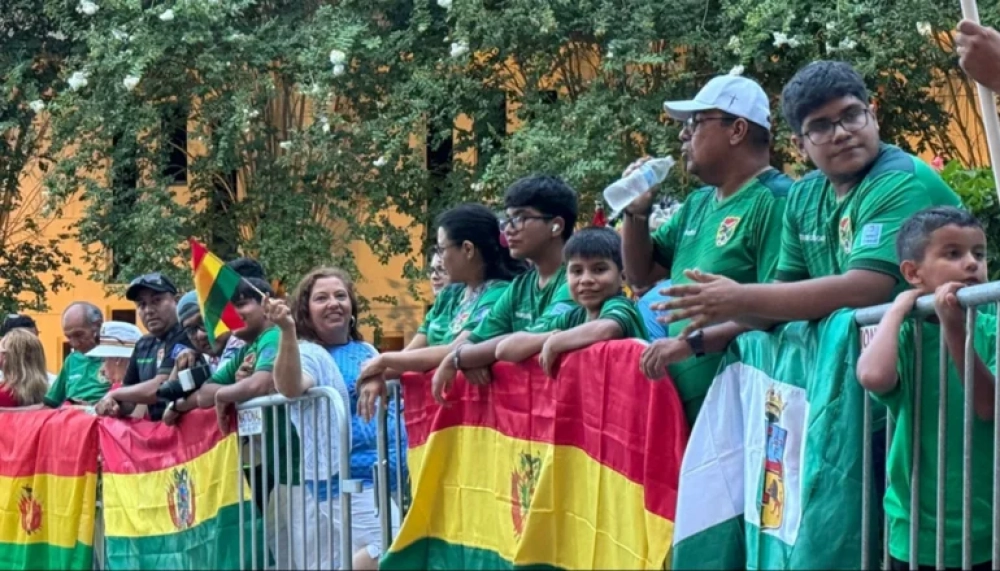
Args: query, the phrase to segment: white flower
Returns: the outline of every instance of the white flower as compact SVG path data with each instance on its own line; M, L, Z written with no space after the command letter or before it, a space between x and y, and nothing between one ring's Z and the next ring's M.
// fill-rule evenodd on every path
M347 59L345 52L337 49L333 49L330 53L329 57L331 64L335 65L342 65L346 63Z
M614 54L613 50L609 48L605 56L606 59L612 59L614 58Z
M741 39L737 36L734 35L729 38L727 45L728 49L734 52L738 52L741 47Z
M89 0L81 0L77 7L77 12L81 13L88 16L94 15L99 9L99 6L95 3Z
M418 25L418 32L422 33L427 31L426 30L428 29L428 25L426 23L422 22Z
M88 79L89 73L84 71L75 71L67 81L70 88L74 91L76 91L88 84Z
M844 50L853 50L857 46L857 42L853 40L848 38L843 38L840 42L837 49Z
M450 10L452 6L452 0L437 0L437 5L442 8L446 10Z
M279 147L283 150L287 151L291 149L293 145L294 144L290 141L284 141L280 143L279 142Z
M743 75L745 69L743 65L736 65L730 70L729 75L739 76Z
M48 32L46 35L51 38L61 41L67 40L67 36L61 32L57 31L53 32Z
M801 44L800 40L799 40L795 37L790 37L788 40L788 44L790 48L796 48L800 46Z
M124 31L118 28L112 30L112 35L116 40L121 41L125 41L130 39L130 36Z
M452 42L450 46L450 56L453 58L461 57L469 52L469 48L467 42Z
M836 28L836 23L831 21L827 23L825 27L827 31L834 31Z
M376 168L380 168L384 166L388 163L388 161L385 156L380 156L378 159L373 162L373 164Z
M258 117L260 113L259 112L259 111L255 109L256 110L251 110L247 112L247 116L252 119Z
M175 16L173 9L168 9L159 15L159 19L165 22L168 22L174 20Z
M30 109L35 113L39 113L45 109L45 103L41 100L33 100L28 104Z
M346 72L346 67L342 64L338 64L333 66L333 76L336 77L343 76Z
M479 193L484 189L484 183L480 182L476 182L471 185L471 188L474 192Z
M132 91L139 83L141 78L133 75L129 75L124 78L123 83L124 87L129 91Z
M788 44L789 40L787 35L781 32L773 32L773 47L781 47Z
M933 28L929 22L918 22L916 25L918 33L924 36L929 36L933 35Z
M324 116L320 117L321 129L323 133L329 133L331 129L328 118Z

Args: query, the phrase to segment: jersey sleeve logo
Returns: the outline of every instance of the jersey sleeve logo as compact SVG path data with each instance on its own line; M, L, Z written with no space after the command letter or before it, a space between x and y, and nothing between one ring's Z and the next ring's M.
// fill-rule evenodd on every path
M850 217L845 215L845 216L841 218L839 225L839 241L843 251L847 254L851 253L853 241L853 232Z
M861 238L861 246L867 247L874 246L878 246L881 241L882 231L882 224L877 223L866 224L862 229Z
M718 229L716 235L716 246L721 247L728 243L735 233L736 228L742 217L732 216L728 216L723 220Z

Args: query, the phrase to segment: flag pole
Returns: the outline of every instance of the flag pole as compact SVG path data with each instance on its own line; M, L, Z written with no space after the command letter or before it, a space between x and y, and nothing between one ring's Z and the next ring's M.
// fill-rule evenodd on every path
M255 286L245 277L241 275L240 277L242 282L244 283L260 296L262 301L269 296L263 292Z
M995 94L982 84L976 82L978 98L986 136L990 160L998 199L1000 199L1000 121L998 117ZM979 25L980 20L976 0L960 0L963 18Z

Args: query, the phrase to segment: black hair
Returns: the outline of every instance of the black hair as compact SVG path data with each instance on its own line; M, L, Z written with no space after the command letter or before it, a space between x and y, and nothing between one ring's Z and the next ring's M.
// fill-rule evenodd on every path
M897 259L901 262L909 260L918 262L923 260L933 232L945 226L953 225L962 228L976 228L983 229L981 222L973 215L965 210L953 207L938 206L925 209L914 214L903 223L897 235L896 247Z
M611 259L619 270L623 270L622 255L622 242L620 236L615 230L605 227L588 227L577 232L568 240L563 250L564 261L568 263L572 258L590 259Z
M246 278L256 278L267 281L265 270L258 261L245 257L241 257L225 263L226 265L237 273Z
M452 208L440 214L436 221L436 225L444 230L449 240L459 246L467 240L473 244L482 258L484 266L484 280L510 280L527 270L526 264L513 259L509 251L500 241L501 234L497 217L490 209L480 204L467 203Z
M36 322L30 316L17 314L7 316L0 328L0 338L15 329L37 329Z
M578 203L576 191L560 178L548 175L531 175L518 180L506 189L504 200L504 208L536 208L542 215L563 218L565 224L562 230L562 239L567 240L572 236L578 213Z
M274 292L271 286L265 279L257 277L244 277L240 281L232 300L234 303L246 300L251 300L261 304L263 300L260 294L260 292L268 296L274 296Z
M809 64L799 70L785 86L782 92L782 113L795 134L801 134L803 122L808 115L831 101L847 96L853 96L867 104L869 100L869 95L863 79L853 67L846 62L821 60Z

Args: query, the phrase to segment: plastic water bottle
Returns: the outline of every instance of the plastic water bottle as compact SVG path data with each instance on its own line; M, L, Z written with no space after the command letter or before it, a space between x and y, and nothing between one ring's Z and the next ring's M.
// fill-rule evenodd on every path
M651 188L659 184L665 179L675 162L673 158L668 156L647 161L640 167L627 176L607 187L603 192L604 198L612 208L616 216L639 196L645 193Z

